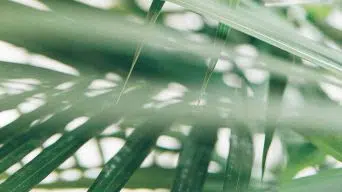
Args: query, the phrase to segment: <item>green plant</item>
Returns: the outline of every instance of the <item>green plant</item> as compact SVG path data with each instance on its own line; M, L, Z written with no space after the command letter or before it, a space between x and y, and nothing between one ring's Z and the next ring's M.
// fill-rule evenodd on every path
M333 91L340 91L342 74L342 57L340 36L330 31L338 29L323 23L321 6L279 8L275 9L267 8L252 0L231 1L167 0L181 7L181 9L161 11L165 1L154 0L148 14L143 10L132 0L120 0L115 8L103 10L75 1L40 0L46 7L41 11L10 1L0 1L0 40L25 49L27 57L21 65L6 60L0 63L1 85L0 112L5 114L14 109L20 112L14 120L4 125L0 130L0 191L22 192L36 188L87 188L91 191L119 191L123 188L165 188L173 191L279 191L286 192L309 191L342 191L340 181L342 170L334 168L342 159L341 100ZM102 139L115 138L126 141L122 147L111 145L116 154L105 160L104 152L100 150L101 172L95 179L83 176L74 181L60 180L49 183L41 183L50 174L76 170L86 173L88 168L82 165L75 154L85 143L93 141L97 146ZM170 14L195 12L204 24L200 29L181 32L166 26L163 22ZM159 166L155 164L139 168L151 151L157 156L164 154L174 157L179 156L176 167ZM271 155L271 142L279 138L285 152L281 157L285 162L272 167L265 166ZM215 146L222 130L229 131L229 156L220 155ZM298 172L310 166L315 167L317 174L299 179L292 179ZM155 143L164 136L179 142L181 146L174 147ZM265 132L265 141L260 151L252 138ZM298 34L299 29L305 29L317 35L313 40ZM60 164L71 159L77 159L74 166L63 168ZM14 84L19 84L30 89L10 91ZM37 56L46 63L39 66L33 61ZM225 64L223 70L215 71L215 67L220 62ZM218 25L203 21L208 18L218 21ZM20 163L21 168L12 172L7 171ZM105 84L100 88L93 88L97 81ZM324 11L326 17L333 8L328 6ZM335 165L326 160L327 155L334 160ZM22 107L35 101L34 107ZM146 20L138 20L147 14ZM260 155L259 164L254 164ZM32 152L39 151L33 158ZM210 165L216 169L207 170ZM32 158L24 161L28 156Z

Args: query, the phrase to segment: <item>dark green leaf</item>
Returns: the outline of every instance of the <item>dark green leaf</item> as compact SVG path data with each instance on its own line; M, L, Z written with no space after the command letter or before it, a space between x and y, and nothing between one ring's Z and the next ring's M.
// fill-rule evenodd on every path
M223 190L225 192L240 192L248 190L250 181L254 155L253 152L253 146L252 139L250 133L246 129L246 127L238 126L231 130L230 143L229 153L227 161L225 177L224 185Z
M180 156L174 182L171 191L174 192L197 192L202 190L207 174L208 167L216 139L216 134L217 128L211 126L207 126L203 125L195 125L192 130L189 136L185 142L182 150Z
M150 119L134 131L131 136L127 139L126 143L118 153L111 159L107 162L102 171L88 191L97 192L120 191L129 179L134 172L140 165L146 157L150 151L160 133L168 126L170 126L170 122L164 122L157 119Z
M153 1L149 10L147 14L147 23L151 25L152 24L156 21L160 13L165 2L164 0L153 0ZM135 66L138 60L142 50L144 43L144 41L142 41L137 47L133 57L133 61L132 61L130 69L123 85L121 92L120 92L116 102L118 103L120 99L120 98L124 91L132 73Z
M206 90L207 87L211 77L219 58L221 53L217 53L217 57L215 58L211 58L209 62L208 68L206 72L203 80L202 87L200 93L200 99L205 94ZM214 42L214 46L216 46L217 43L223 39L224 41L223 46L225 45L228 40L229 33L231 30L231 28L223 23L220 22L217 29L215 38ZM229 0L229 7L231 8L235 8L238 6L239 2L239 0Z
M109 103L103 102L107 104L102 110L102 112L92 117L89 121L73 131L66 133L55 143L45 149L34 159L0 185L0 191L19 192L28 191L46 177L51 172L55 169L69 157L75 153L82 145L97 134L101 133L107 126L114 122L116 122L124 115L118 110L128 104L125 100L114 108L113 109L114 98L116 94L112 95ZM133 92L125 96L127 97L132 96ZM133 105L132 101L129 102ZM112 114L109 117L108 114Z
M297 172L307 167L317 165L323 162L325 157L324 153L323 153L316 148L313 144L309 143L306 143L302 144L289 144L287 145L287 149L288 159L286 168L281 175L281 180L282 182L286 181L290 181L295 175Z
M271 75L269 82L268 99L267 110L266 122L265 133L265 140L263 149L262 162L262 178L263 176L265 171L267 155L272 141L277 124L278 119L280 115L282 99L284 94L287 83L287 81L286 77L282 76L277 76Z

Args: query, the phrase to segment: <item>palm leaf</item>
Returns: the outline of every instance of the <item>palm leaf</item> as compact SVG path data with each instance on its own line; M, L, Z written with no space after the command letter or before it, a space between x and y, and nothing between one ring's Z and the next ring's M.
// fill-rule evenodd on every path
M190 139L185 142L183 149L180 156L174 182L171 190L172 192L185 191L202 191L203 189L204 183L207 176L207 172L212 152L216 138L216 129L212 127L199 127L195 126L192 130L190 134Z
M341 52L321 44L327 41L337 42L327 35L317 41L312 41L299 34L297 27L309 26L319 31L311 21L297 17L293 20L287 20L281 10L271 10L249 0L243 0L238 8L226 6L216 1L184 0L168 0L180 6L174 11L165 5L165 12L160 13L164 1L154 0L147 14L148 20L154 23L160 14L160 24L151 26L139 23L139 17L146 14L133 0L120 1L116 8L105 10L93 7L77 1L57 1L43 0L44 4L52 11L33 9L15 2L5 1L0 2L0 39L24 51L27 59L18 64L6 60L0 63L0 117L14 110L19 117L4 124L0 131L0 191L27 191L37 187L47 188L80 187L95 191L119 191L125 188L166 188L175 191L228 191L263 191L273 189L284 191L323 190L340 191L338 180L340 170L317 171L317 175L291 180L296 173L307 166L316 166L324 163L324 155L329 154L341 161L341 117L341 107L318 86L322 82L341 87ZM295 131L304 137L300 144L284 141L288 159L288 165L278 164L278 173L272 167L265 169L266 157L269 150L275 127L280 127L285 133ZM205 26L200 30L180 32L162 24L173 14L198 16ZM80 154L88 141L94 143L99 152L99 166L85 167L80 160ZM208 58L212 58L203 86L207 94L200 112L193 107L198 96L196 92L207 68L205 64ZM256 148L252 136L266 130L266 140L260 164L253 164L261 151ZM102 140L115 138L126 143L121 147L112 147L109 158L102 146ZM24 89L13 93L6 89L14 83L28 84L24 78L33 79L39 83L31 85L29 90ZM222 130L231 130L229 155L223 155L218 150L224 140L223 148L228 151L228 137L216 136ZM285 100L296 94L285 91L285 86L295 89L305 102L292 103ZM163 167L163 155L174 158L180 153L177 167ZM33 99L39 99L43 104L28 113L22 105ZM220 60L232 64L233 68L213 71L221 53ZM74 181L62 180L71 171L82 171L81 176ZM69 130L69 125L80 117L86 117L87 121ZM265 176L262 184L255 172L260 165ZM35 65L33 57L45 58L43 67ZM59 175L58 180L48 184L43 182L52 175ZM99 81L111 84L104 88L92 88ZM291 54L304 62L295 66L291 61ZM145 167L143 160L152 156L152 165ZM196 36L216 38L213 44ZM95 170L102 173L88 178L87 173ZM218 26L207 23L206 18L220 22ZM252 56L245 53L247 46L256 52ZM262 80L254 81L258 71L263 73ZM56 135L61 137L47 146L48 141ZM72 87L59 89L65 83L74 83ZM165 138L175 145L164 145ZM30 154L42 149L35 158ZM60 66L68 67L69 72L61 70ZM229 29L234 29L234 33L227 37ZM116 106L115 102L122 93L122 98ZM121 82L121 77L127 75L126 81ZM192 127L190 134L186 132L188 126ZM245 68L240 64L253 63ZM132 85L126 90L128 79ZM270 174L276 182L269 181ZM74 160L73 166L67 164ZM269 152L269 161L273 158ZM134 75L130 77L134 67ZM119 152L113 155L120 148Z

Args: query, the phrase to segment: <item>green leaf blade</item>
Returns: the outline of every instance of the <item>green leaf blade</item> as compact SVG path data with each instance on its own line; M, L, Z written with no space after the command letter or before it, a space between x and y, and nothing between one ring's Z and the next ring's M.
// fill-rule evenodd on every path
M121 149L114 157L107 162L100 174L92 185L88 191L91 192L99 192L120 191L132 175L139 167L150 151L156 140L159 135L170 122L166 123L165 122L161 123L162 122L157 123L153 120L149 120L141 126L137 128L127 140L125 145Z
M176 172L175 179L172 186L171 192L189 192L202 191L203 186L208 173L207 172L212 153L216 139L216 133L217 129L214 127L206 127L203 125L195 125L192 130L189 136L185 142L179 158L178 164Z

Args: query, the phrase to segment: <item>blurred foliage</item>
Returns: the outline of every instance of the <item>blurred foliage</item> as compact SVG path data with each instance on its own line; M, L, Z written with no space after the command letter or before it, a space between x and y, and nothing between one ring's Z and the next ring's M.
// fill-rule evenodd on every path
M13 1L0 1L0 46L5 46L0 53L0 119L5 122L0 124L0 191L18 192L29 191L33 188L87 188L91 191L119 191L124 188L168 189L174 191L280 191L285 192L314 191L341 191L342 135L341 103L342 81L341 27L331 17L342 13L337 0L334 4L314 5L307 4L282 7L266 7L259 1L248 0L234 1L170 0L165 2L156 0L150 9L151 1L117 0L114 4L101 8L78 1L65 1L41 0L29 6ZM97 158L87 149L80 155L83 147L93 144L99 153ZM80 156L89 160L100 159L99 165L85 166ZM115 140L109 147L109 157L102 145L105 140ZM310 168L314 173L302 173Z

